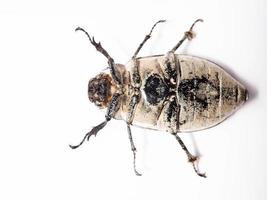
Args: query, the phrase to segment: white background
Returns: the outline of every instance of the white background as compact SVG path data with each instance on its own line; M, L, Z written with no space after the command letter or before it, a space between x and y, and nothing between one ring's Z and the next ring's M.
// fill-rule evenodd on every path
M267 198L267 86L267 63L266 59L267 45L266 38L267 4L265 0L246 0L160 1L88 1L30 1L1 1L0 2L0 162L0 200L19 199L77 199L81 200L128 199L169 199L222 199L263 200ZM178 52L191 54L211 59L221 64L248 88L251 100L225 122L213 128L192 134L180 134L191 151L202 155L199 164L200 169L208 175L207 179L200 178L195 174L184 153L174 138L165 133L133 128L133 136L138 150L137 159L137 169L143 173L142 177L135 176L132 167L132 157L125 124L121 121L112 121L95 137L76 150L71 150L67 144L77 144L91 127L101 122L105 116L87 98L87 81L98 72L107 67L106 60L92 47L84 34L73 30L80 25L104 45L117 62L125 64L130 58L140 42L150 29L153 23L160 19L167 19L166 24L160 24L139 55L146 55L166 53L182 36L196 18L202 18L206 21L195 26L197 37L191 42L184 44Z

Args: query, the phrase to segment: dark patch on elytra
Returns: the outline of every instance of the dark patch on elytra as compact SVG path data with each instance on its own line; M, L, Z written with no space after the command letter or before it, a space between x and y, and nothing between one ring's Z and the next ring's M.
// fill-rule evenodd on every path
M190 103L194 103L194 102L198 105L197 108L207 109L210 100L217 100L215 99L219 99L219 88L215 86L214 85L211 81L206 78L207 77L201 76L203 77L195 77L191 79L185 79L181 81L178 88L178 92L181 99L186 102ZM209 100L207 94L212 91L216 91L216 95L215 95L210 99L212 97L209 97Z
M145 87L144 89L146 96L148 102L153 105L156 105L166 97L169 91L168 87L160 76L153 74L146 79Z

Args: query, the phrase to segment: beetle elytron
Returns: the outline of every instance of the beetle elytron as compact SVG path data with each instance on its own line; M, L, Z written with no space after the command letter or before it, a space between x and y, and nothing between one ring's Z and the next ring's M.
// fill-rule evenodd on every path
M133 164L136 175L142 175L137 172L135 164L136 150L132 137L131 130L131 125L135 125L147 128L169 132L175 137L187 155L189 162L192 163L194 171L201 177L206 177L205 173L200 173L195 162L198 158L191 154L177 133L182 132L191 132L207 128L216 125L225 119L247 100L248 94L246 88L216 64L205 59L187 55L174 54L175 52L186 39L190 40L194 38L195 34L193 31L194 24L203 20L199 19L192 24L189 30L185 32L183 37L169 52L164 55L157 55L145 57L137 57L137 55L145 43L151 36L153 30L158 23L165 22L165 20L161 20L154 24L149 34L144 39L135 52L131 60L125 66L120 64L115 64L114 60L102 46L100 42L96 42L85 30L79 27L75 30L84 32L88 37L92 45L102 54L108 59L109 70L101 73L89 81L88 88L88 93L90 101L94 103L100 108L107 108L104 122L96 126L89 132L85 136L78 146L69 146L74 149L80 146L85 140L98 133L112 118L125 120L132 150L134 158Z

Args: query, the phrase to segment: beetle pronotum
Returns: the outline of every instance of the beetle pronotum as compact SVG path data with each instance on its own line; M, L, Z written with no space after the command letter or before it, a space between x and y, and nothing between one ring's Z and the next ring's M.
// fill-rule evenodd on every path
M204 20L198 19L192 25L189 30L185 32L181 40L168 52L164 55L156 55L145 57L137 57L138 53L146 42L151 36L153 30L158 23L166 22L161 20L154 24L149 33L140 44L131 59L126 65L116 64L113 59L100 43L95 41L84 29L78 27L75 31L81 31L85 33L89 39L90 43L102 54L108 59L109 70L102 72L94 78L89 81L88 88L88 94L90 101L94 103L100 108L107 108L105 117L105 121L96 126L89 132L84 137L80 144L75 146L69 145L73 149L79 147L85 140L96 134L112 119L121 119L125 121L133 155L133 164L136 175L141 175L136 169L135 161L136 157L136 149L133 140L131 130L131 125L136 125L146 128L169 132L174 136L186 154L193 167L194 171L201 177L206 177L205 173L200 173L196 165L197 156L191 154L177 133L184 132L191 132L211 127L221 122L229 116L248 99L248 93L246 88L225 71L218 65L203 58L187 55L175 54L175 52L182 44L186 39L191 40L196 36L192 29L197 22L201 22Z

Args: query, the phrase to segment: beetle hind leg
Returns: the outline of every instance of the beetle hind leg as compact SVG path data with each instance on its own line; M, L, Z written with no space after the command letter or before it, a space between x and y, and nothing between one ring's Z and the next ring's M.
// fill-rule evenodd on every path
M177 134L174 134L174 135L176 139L179 143L180 145L187 155L188 159L189 162L192 163L193 168L194 170L197 174L198 175L201 177L202 177L206 178L206 174L204 173L199 172L198 166L197 165L198 157L191 154L181 139Z
M137 176L141 176L142 174L139 173L136 169L136 148L134 144L131 132L130 125L131 124L127 124L127 129L129 138L131 145L131 149L133 153L134 158L133 159L133 163L134 171Z
M175 52L181 45L186 39L191 40L195 37L196 34L193 32L193 28L197 22L203 22L203 20L201 19L197 19L191 26L189 30L185 32L183 38L172 48L171 52Z

